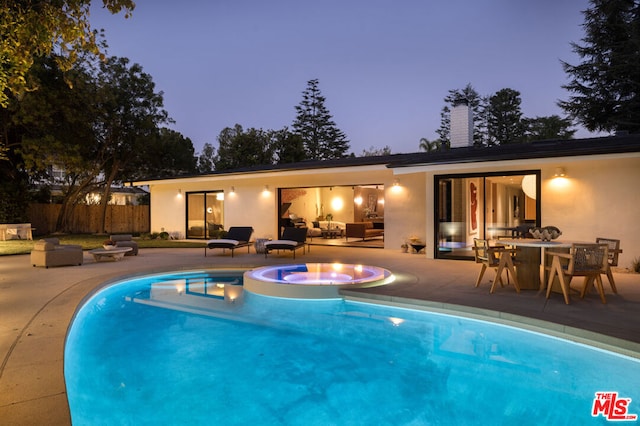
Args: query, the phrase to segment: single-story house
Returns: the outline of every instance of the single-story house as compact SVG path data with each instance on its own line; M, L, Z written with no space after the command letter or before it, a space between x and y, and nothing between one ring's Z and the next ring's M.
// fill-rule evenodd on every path
M432 258L473 259L473 238L508 236L519 226L557 226L562 232L562 239L578 241L595 241L596 237L621 239L620 267L629 267L640 254L640 135L621 135L608 137L570 140L551 140L491 147L460 146L437 152L404 154L253 167L191 176L146 180L131 183L138 186L147 185L151 195L151 232L167 231L185 238L208 239L214 230L234 226L252 226L255 230L253 238L277 238L288 221L312 228L328 219L339 226L354 222L371 222L371 227L384 230L384 250L396 250L413 236L425 243L425 256Z

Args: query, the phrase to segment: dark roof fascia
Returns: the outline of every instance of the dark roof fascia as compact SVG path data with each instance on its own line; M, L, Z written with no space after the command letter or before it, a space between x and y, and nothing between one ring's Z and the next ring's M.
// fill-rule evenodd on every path
M597 155L636 152L640 152L640 134L580 139L562 140L547 140L525 143L502 145L491 147L464 147L432 152L422 152L361 157L348 157L340 159L319 161L315 160L284 164L254 166L195 174L186 174L160 178L138 179L137 182L144 182L205 177L226 176L237 174L252 174L273 172L310 170L328 168L340 168L377 165L393 168L446 164L515 160L572 156Z
M308 170L330 168L338 168L360 166L373 166L378 165L386 167L390 163L407 159L417 154L393 154L382 156L349 157L331 160L312 160L293 163L270 165L264 165L247 167L195 174L186 174L160 178L136 179L141 182L171 180L175 179L205 177L223 176L236 174L265 173L277 171L291 171Z
M640 134L582 139L562 140L546 140L527 143L513 144L490 147L465 147L427 153L415 153L412 157L392 162L387 167L394 168L419 166L478 162L500 161L579 156L614 154L640 152Z

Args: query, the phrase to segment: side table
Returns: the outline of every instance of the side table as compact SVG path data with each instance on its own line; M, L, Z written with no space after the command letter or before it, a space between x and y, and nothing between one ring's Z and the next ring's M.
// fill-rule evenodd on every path
M266 242L272 240L269 238L257 238L254 243L255 250L257 254L264 254L266 250L265 245Z

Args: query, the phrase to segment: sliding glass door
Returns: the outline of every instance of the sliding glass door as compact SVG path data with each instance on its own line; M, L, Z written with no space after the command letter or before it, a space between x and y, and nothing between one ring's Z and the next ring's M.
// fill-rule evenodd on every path
M515 236L524 226L537 226L539 215L539 171L473 175L436 176L436 227L437 243L436 257L460 259L473 257L473 238L490 239Z
M193 192L187 193L186 207L187 211L187 217L186 232L187 238L195 238L208 239L213 238L215 230L223 229L224 219L223 215L224 209L224 193L220 191L212 192Z

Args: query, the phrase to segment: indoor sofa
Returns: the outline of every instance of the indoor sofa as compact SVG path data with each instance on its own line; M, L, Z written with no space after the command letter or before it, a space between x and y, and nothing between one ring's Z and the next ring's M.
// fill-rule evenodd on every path
M374 228L374 224L371 222L357 222L355 223L347 223L345 236L347 242L349 237L354 238L359 238L363 240L369 239L381 236L384 238L384 229Z

